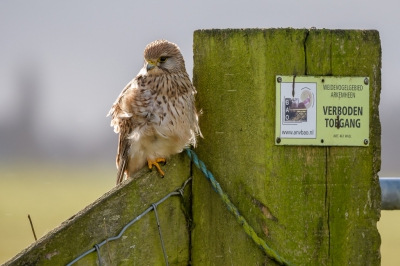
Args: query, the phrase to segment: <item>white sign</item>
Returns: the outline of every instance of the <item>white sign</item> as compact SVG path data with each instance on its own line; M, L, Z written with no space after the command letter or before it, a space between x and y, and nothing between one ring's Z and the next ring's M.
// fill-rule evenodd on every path
M369 119L370 115L369 108L369 89L370 79L367 77L346 77L324 76L279 76L276 76L276 116L275 141L276 145L307 145L330 146L369 146Z

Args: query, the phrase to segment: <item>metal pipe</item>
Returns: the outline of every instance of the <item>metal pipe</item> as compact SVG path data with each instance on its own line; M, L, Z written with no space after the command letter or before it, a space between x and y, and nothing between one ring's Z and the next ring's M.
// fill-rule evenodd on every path
M381 194L381 210L400 210L400 178L396 177L391 178L385 177L383 177L378 180L380 180Z

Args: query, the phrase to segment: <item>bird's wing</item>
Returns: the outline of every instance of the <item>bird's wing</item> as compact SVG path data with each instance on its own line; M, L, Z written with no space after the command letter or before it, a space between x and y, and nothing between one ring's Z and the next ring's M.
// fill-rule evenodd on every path
M128 162L129 143L128 136L132 132L133 128L132 111L132 101L135 95L135 90L137 87L137 79L135 78L124 88L114 103L107 116L112 116L111 124L114 128L114 132L119 133L119 141L117 154L116 158L116 162L118 170L116 183L118 184L122 182L123 178Z

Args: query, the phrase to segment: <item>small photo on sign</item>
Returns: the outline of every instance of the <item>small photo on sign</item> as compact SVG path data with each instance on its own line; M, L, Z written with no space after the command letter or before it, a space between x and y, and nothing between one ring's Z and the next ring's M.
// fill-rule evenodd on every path
M281 105L282 111L281 115L280 138L316 138L316 91L317 93L316 83L286 83L282 82L280 85L282 103Z
M299 98L285 98L285 122L307 122L307 109L304 103L300 102Z

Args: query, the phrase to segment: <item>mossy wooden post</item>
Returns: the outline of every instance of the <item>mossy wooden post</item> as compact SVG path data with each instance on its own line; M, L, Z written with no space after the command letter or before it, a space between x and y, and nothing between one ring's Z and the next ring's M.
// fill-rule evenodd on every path
M170 193L181 187L186 179L190 176L190 166L189 159L182 153L171 158L163 168L166 174L162 179L157 171L150 172L146 167L134 175L134 180L129 180L107 193L73 217L66 221L10 260L3 266L23 266L66 265L79 256L107 238L118 235L122 228L147 209ZM164 265L165 262L154 211L150 211L125 231L120 239L107 243L100 248L100 255L103 266L126 265ZM157 207L159 219L166 251L170 265L187 265L190 258L188 221L190 214L190 203L189 199L191 183L185 190L185 201L179 196L172 196ZM93 252L78 261L73 265L99 265L97 253Z
M380 215L380 188L377 174L380 168L380 123L378 113L381 77L381 49L378 31L368 30L246 29L242 30L227 29L223 30L199 30L194 33L194 84L198 90L197 104L203 111L200 122L204 137L196 151L241 213L270 247L295 265L380 265L380 238L376 225ZM370 78L370 145L365 147L275 146L275 75L295 75L366 76ZM199 171L194 170L193 200L192 265L274 265L244 232Z

